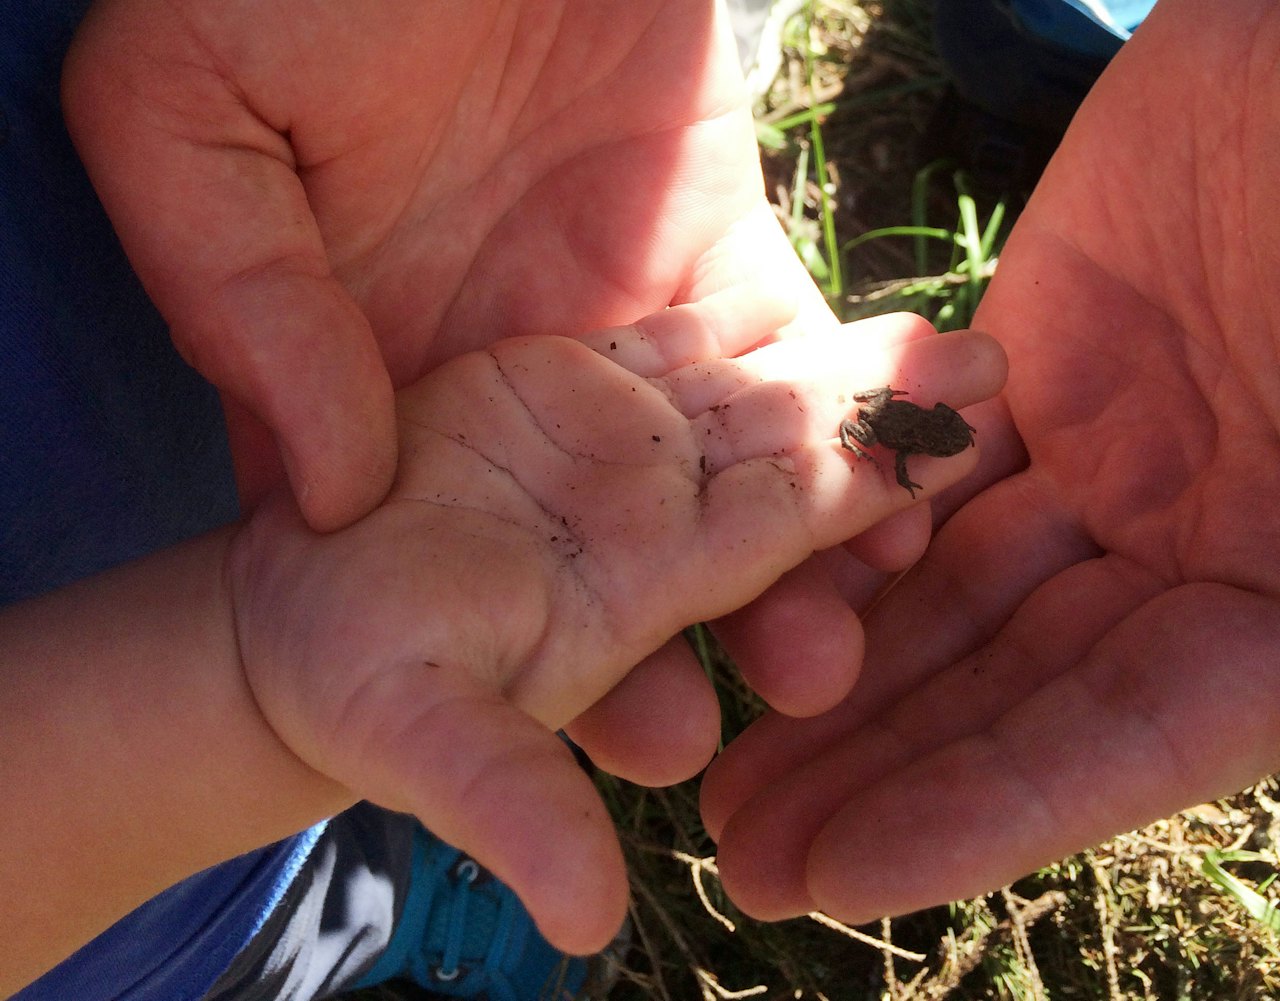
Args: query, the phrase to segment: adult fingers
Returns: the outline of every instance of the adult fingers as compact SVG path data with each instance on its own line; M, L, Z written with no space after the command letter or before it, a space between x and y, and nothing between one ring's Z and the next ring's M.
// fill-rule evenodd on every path
M733 286L694 302L671 307L645 317L633 324L596 330L580 335L577 339L611 361L642 377L657 378L683 367L706 360L738 355L773 335L795 316L795 305L786 298L766 295L750 287Z
M761 726L722 774L712 779L703 804L722 826L721 873L741 906L758 916L778 918L813 908L808 871L812 845L838 814L877 786L954 745L980 742L1008 716L1055 687L1108 631L1154 594L1151 582L1115 561L1092 560L1069 568L1032 594L991 640L920 676L918 665L906 660L900 672L882 672L837 712L797 728L778 718ZM752 741L759 748L772 729L776 761L758 765L754 776L740 771L750 765ZM729 795L741 797L726 816L725 790L731 786L736 770L740 786ZM882 650L868 670L885 665ZM755 859L768 857L769 869L763 872ZM906 675L886 680L885 673Z
M875 653L863 685L838 709L814 720L790 721L774 715L761 721L714 764L703 787L704 820L721 839L720 868L727 888L746 911L777 919L818 906L835 907L846 917L920 907L921 894L965 893L997 874L1020 875L1034 852L1045 860L1089 844L1099 822L1069 811L1064 776L1079 784L1072 794L1096 803L1097 792L1082 788L1107 773L1097 753L1118 740L1167 756L1169 744L1152 731L1205 733L1197 714L1215 715L1213 658L1204 649L1221 644L1217 657L1233 665L1231 693L1265 690L1277 679L1255 678L1236 688L1237 665L1248 664L1277 628L1251 607L1252 599L1223 599L1225 588L1185 587L1162 597L1163 583L1117 557L1096 558L1079 544L1046 538L1032 517L1021 532L1007 521L1006 569L1050 560L1059 567L1032 590L981 587L932 604L910 578L888 596L869 621ZM855 867L854 842L896 829L883 811L885 796L939 856L925 883L909 879L892 888L866 872L835 874ZM1212 768L1247 761L1246 772L1259 766L1221 712L1232 739L1202 755L1213 766L1193 782L1200 791L1222 776ZM1140 817L1125 812L1134 791L1127 787L1103 812L1115 826L1096 835L1100 838L1183 805L1175 802ZM1176 759L1163 773L1143 767L1132 772L1168 795L1188 795ZM1060 790L1054 832L1026 820L1042 808L1034 801L1039 784ZM1159 635L1188 649L1176 671L1150 645L1156 615L1162 619ZM1260 714L1237 697L1232 708L1254 731L1280 725L1273 709ZM979 581L993 567L994 547L964 547ZM918 630L919 607L952 608L928 629ZM1016 851L991 836L991 826L1002 826L1024 840ZM1011 819L1013 792L1026 796L1026 816ZM887 624L913 628L913 636L883 631ZM1112 774L1128 774L1117 759Z
M795 314L791 322L777 331L777 339L837 328L838 321L794 250L771 206L761 193L751 210L726 229L690 270L690 283L677 293L677 301L696 302L721 289L733 287L748 288L793 303ZM750 167L758 178L758 163L753 154Z
M396 443L392 384L362 314L335 282L259 272L238 288L206 289L212 298L192 307L200 313L199 321L183 323L183 309L170 310L174 339L189 361L217 386L232 406L231 442L243 496L250 501L270 487L273 470L282 464L303 515L320 532L342 527L369 511L387 493L394 470Z
M1030 491L1025 476L1000 483L957 513L937 536L923 560L881 597L866 619L868 659L854 693L833 710L811 720L793 721L777 715L765 716L736 739L710 767L702 788L703 818L713 836L758 793L814 760L918 689L925 689L934 677L986 645L1039 586L1074 565L1098 556L1098 549L1045 496ZM926 732L941 733L935 723Z
M1060 678L983 730L915 759L846 799L813 840L807 863L807 887L820 908L854 923L986 892L1055 859L1189 806L1233 792L1279 767L1280 712L1275 698L1258 698L1280 686L1274 652L1280 645L1280 620L1274 600L1217 584L1184 585L1151 601L1100 641L1077 671Z

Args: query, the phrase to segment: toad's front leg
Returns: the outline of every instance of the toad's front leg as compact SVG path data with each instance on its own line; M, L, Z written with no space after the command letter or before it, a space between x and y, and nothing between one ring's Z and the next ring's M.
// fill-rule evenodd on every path
M873 458L866 448L876 444L877 440L874 430L864 422L846 419L841 421L838 430L841 445L845 448L852 451L861 458L868 459Z

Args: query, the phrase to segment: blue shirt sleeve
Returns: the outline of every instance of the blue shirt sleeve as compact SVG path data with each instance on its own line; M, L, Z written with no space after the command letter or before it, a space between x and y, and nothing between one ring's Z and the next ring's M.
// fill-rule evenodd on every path
M62 123L58 97L61 59L88 0L0 0L0 605L48 590L233 520L238 515L228 447L216 393L171 348L165 325L134 276L82 169ZM194 1001L204 994L275 907L318 835L319 828L200 873L145 904L17 996L22 1001Z
M307 832L199 873L145 903L10 1000L19 1001L199 1001L251 939L281 899L325 827L320 824Z
M237 506L225 431L215 391L183 362L169 342L166 326L135 278L82 169L62 123L58 97L60 61L85 3L0 1L0 604L34 595L235 519Z

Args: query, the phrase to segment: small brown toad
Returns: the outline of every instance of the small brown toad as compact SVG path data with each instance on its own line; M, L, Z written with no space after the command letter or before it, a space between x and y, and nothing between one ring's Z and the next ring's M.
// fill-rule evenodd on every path
M919 454L941 457L954 455L973 445L975 429L966 423L956 410L939 401L931 410L895 397L905 395L905 391L883 387L853 394L853 399L861 404L856 419L844 419L839 426L839 436L842 446L865 458L872 458L865 448L880 444L896 452L895 467L897 482L914 496L920 485L909 478L906 467L907 456Z

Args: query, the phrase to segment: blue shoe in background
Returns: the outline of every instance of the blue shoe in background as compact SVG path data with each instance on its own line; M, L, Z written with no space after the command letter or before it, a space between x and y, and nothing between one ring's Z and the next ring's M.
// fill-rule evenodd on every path
M395 979L407 979L442 998L483 998L489 1001L574 1001L604 998L616 980L627 937L624 930L606 951L589 957L570 956L554 948L540 935L531 917L513 892L468 856L440 841L420 826L415 833L412 878L402 914L392 939L380 959L356 986L369 987Z
M949 159L965 169L977 191L1021 200L1028 196L1090 88L1152 6L1154 0L937 0L933 18L936 47L951 81L924 133L922 160Z

